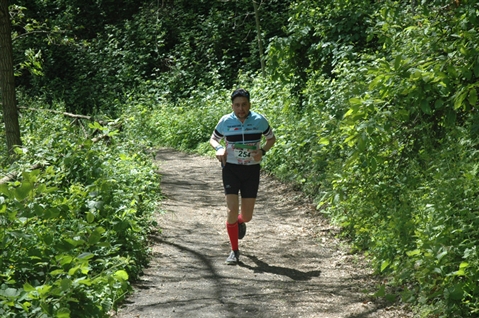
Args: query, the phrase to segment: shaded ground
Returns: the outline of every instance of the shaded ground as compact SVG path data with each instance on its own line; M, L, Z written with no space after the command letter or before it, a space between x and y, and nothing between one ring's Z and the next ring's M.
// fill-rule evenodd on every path
M246 236L240 243L242 265L230 266L223 264L230 250L225 224L225 207L219 163L213 159L183 153L170 149L160 149L156 154L162 177L161 188L166 197L161 208L169 213L158 215L157 220L162 231L152 238L153 259L141 279L135 286L135 291L115 316L119 318L142 317L209 317L213 318L242 317L303 317L340 318L414 317L400 307L380 303L370 296L378 283L371 274L361 256L346 254L346 244L334 238L335 229L328 225L301 195L270 177L263 175L253 221L248 223Z

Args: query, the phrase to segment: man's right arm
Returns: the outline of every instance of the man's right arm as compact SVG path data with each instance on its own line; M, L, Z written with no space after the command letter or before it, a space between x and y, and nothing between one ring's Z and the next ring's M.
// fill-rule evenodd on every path
M216 132L216 131L211 135L209 143L215 149L216 153L216 158L220 161L221 161L224 166L226 163L226 150L220 143L221 137L220 139Z

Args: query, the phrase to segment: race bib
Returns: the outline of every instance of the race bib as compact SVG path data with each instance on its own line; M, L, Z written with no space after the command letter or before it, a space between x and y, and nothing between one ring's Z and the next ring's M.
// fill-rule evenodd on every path
M256 145L240 144L234 144L233 149L235 158L239 160L252 160L251 155L251 151L257 150L256 149Z

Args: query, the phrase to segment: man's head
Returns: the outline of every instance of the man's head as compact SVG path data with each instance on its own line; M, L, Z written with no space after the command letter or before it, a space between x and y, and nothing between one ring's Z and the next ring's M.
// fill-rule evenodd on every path
M248 100L249 103L250 99L250 93L246 90L242 88L238 88L240 89L237 89L232 93L231 98L232 102L234 102L234 99L237 97L246 97Z
M246 118L248 116L251 104L250 103L250 96L249 92L241 88L234 91L231 96L232 104L232 109L236 116L237 117L243 122Z

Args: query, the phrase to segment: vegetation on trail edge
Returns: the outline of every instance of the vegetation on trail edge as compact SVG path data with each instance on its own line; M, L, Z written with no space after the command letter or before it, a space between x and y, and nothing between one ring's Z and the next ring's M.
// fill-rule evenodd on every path
M0 287L0 317L106 317L108 313L131 289L128 280L136 279L148 261L147 236L152 226L152 216L160 199L159 178L152 163L151 156L117 130L94 122L77 120L72 124L60 114L42 113L29 113L23 116L22 127L26 127L35 134L24 134L24 146L16 150L19 158L11 168L9 181L0 183L0 276L2 281ZM32 163L38 163L32 170Z
M266 156L262 167L286 182L291 182L314 199L319 210L342 229L341 235L350 241L355 251L368 254L378 275L385 277L375 296L411 304L419 317L476 317L479 311L479 256L476 245L479 238L478 185L479 114L477 110L479 81L479 4L473 0L392 1L333 0L261 1L258 9L261 37L257 36L255 14L251 0L212 3L204 0L154 1L121 0L122 13L113 19L120 4L105 4L83 12L71 1L21 1L11 6L19 104L31 108L43 108L113 120L111 125L67 119L60 113L21 111L22 147L17 149L17 160L12 164L2 159L3 174L16 177L0 185L0 277L0 313L7 317L49 316L66 317L105 316L129 290L129 281L137 276L148 259L146 235L151 225L150 217L159 199L158 179L145 148L164 146L211 155L208 139L220 116L230 109L229 93L238 86L246 87L252 94L252 108L265 114L275 130L278 142ZM263 41L265 72L261 72L258 38ZM108 137L91 141L94 132ZM0 144L0 153L7 154L5 146Z

